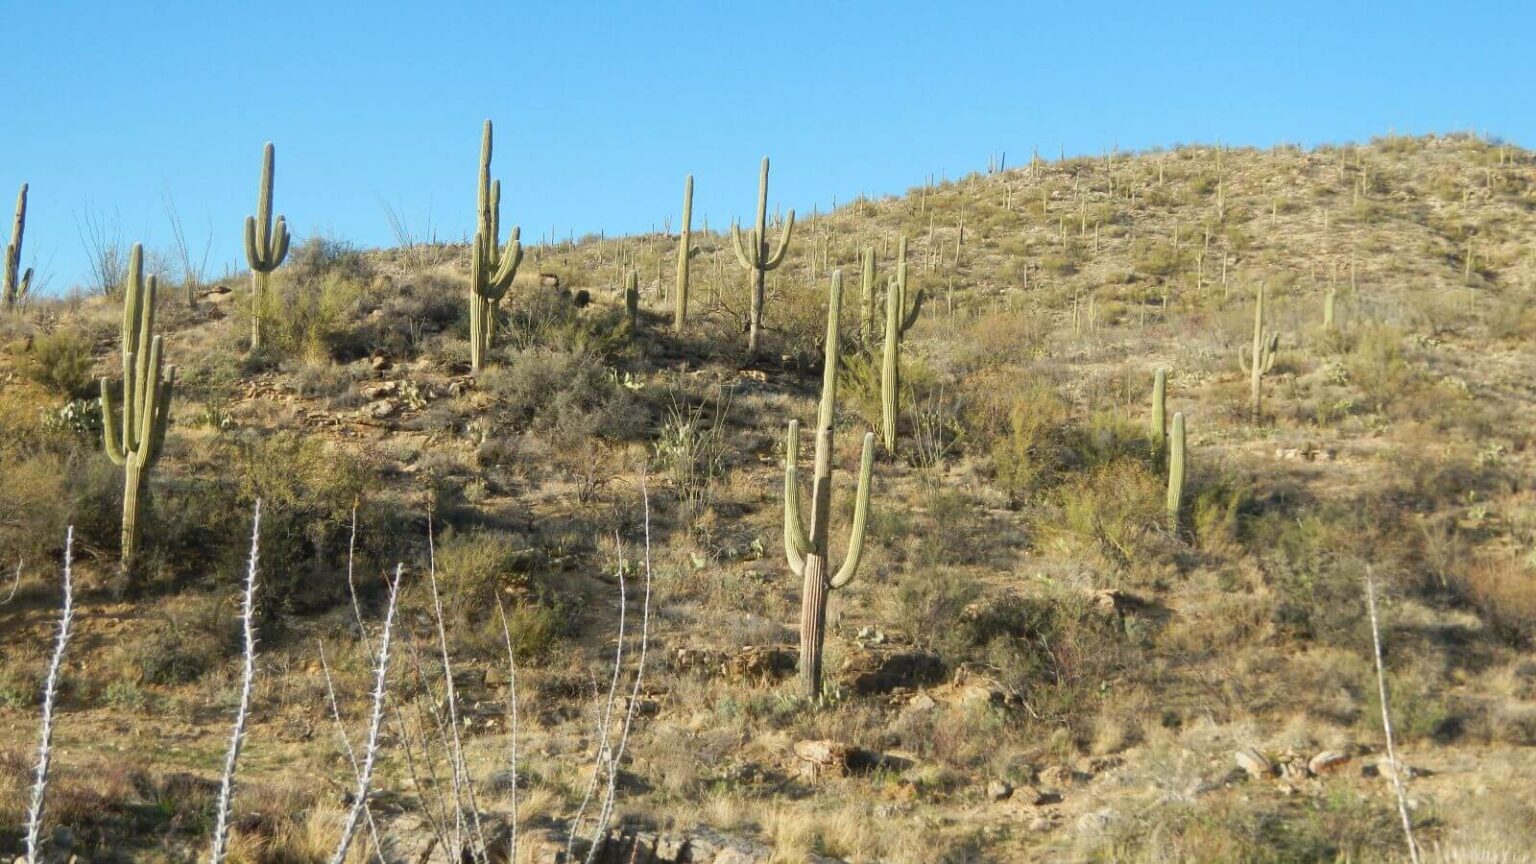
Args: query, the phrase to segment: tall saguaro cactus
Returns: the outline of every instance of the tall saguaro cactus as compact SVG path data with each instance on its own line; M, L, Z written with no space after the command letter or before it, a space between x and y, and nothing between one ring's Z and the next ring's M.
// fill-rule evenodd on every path
M470 312L470 342L472 372L481 372L494 335L496 307L508 290L523 256L520 240L520 227L513 227L505 244L499 246L500 182L491 180L490 171L492 156L492 121L486 119L483 129L478 188L478 222L472 250Z
M137 552L139 536L139 504L148 472L160 455L165 435L175 377L174 366L162 377L162 337L153 333L157 279L154 275L144 278L142 245L133 245L127 278L123 288L122 349L123 363L122 408L120 417L108 382L103 378L100 385L104 445L109 458L125 472L121 534L123 569L130 569Z
M776 248L770 248L766 237L767 225L767 195L769 172L769 158L765 156L761 163L756 222L756 226L748 237L743 235L738 224L733 223L731 230L734 250L739 263L749 272L750 282L749 353L756 354L759 348L765 289L766 273L777 268L784 260L793 230L795 215L793 209L789 210L781 227L780 237Z
M784 538L786 555L791 571L802 578L799 681L806 697L814 699L820 696L826 612L829 590L843 587L854 579L859 564L866 530L874 452L874 433L865 433L852 525L846 558L834 573L829 563L833 438L839 347L838 321L842 294L842 272L834 270L829 307L822 395L818 411L810 528L807 532L800 510L798 465L799 445L799 420L789 421L786 448L784 499Z
M284 217L279 214L273 222L272 200L274 180L275 147L268 141L264 150L257 215L246 217L244 231L245 251L252 274L251 312L252 322L251 351L261 348L263 320L267 312L269 276L285 259L289 248L290 238Z
M24 273L20 271L20 265L27 204L28 184L22 183L18 194L11 238L5 249L3 280L0 284L0 297L6 310L12 310L29 293L33 272L32 268L28 268Z
M683 332L687 314L689 278L689 269L691 250L691 218L694 178L691 174L686 177L681 221L680 240L677 265L676 286L676 294L674 304L674 331L680 334Z
M874 246L865 246L861 253L861 272L862 304L859 317L860 329L860 338L859 345L862 351L870 351L874 337L876 264Z
M1182 412L1176 412L1173 418L1172 432L1169 441L1168 464L1168 485L1166 503L1169 531L1175 534L1178 530L1180 513L1182 508L1184 487L1186 476L1186 442L1185 421Z
M1166 402L1166 389L1167 369L1159 367L1156 371L1153 388L1150 432L1153 454L1162 454L1166 445L1167 431Z
M881 382L882 410L882 436L887 452L895 452L897 444L897 423L900 393L900 344L905 332L916 322L923 300L923 291L919 289L913 299L910 309L906 309L907 285L906 239L903 235L898 242L896 274L889 282L886 295L886 314Z
M1242 371L1250 376L1250 413L1252 422L1257 423L1261 420L1262 391L1262 378L1273 369L1278 349L1279 333L1270 333L1265 329L1264 322L1267 290L1261 282L1257 295L1252 343L1249 355L1245 355L1243 348L1239 346L1239 364Z

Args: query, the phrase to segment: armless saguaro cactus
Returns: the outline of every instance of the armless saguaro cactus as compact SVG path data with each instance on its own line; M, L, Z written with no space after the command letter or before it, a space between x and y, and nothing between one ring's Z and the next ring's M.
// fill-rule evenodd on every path
M798 466L799 420L789 421L786 449L784 501L785 552L791 570L803 580L800 632L799 681L806 698L819 699L828 591L847 585L856 576L866 530L874 450L874 433L865 433L851 532L846 558L834 574L829 563L833 437L839 345L838 323L842 290L841 271L833 271L828 317L823 388L817 418L815 467L810 528L808 533L800 511Z
M477 229L472 246L470 312L470 342L472 371L477 374L483 369L487 353L491 346L495 327L495 309L511 284L523 255L520 239L520 228L514 225L506 243L499 246L500 183L490 179L493 134L491 121L487 119L484 124L479 168Z
M639 302L638 271L631 269L626 275L624 298L627 325L630 338L634 338L638 334L639 322Z
M895 452L897 444L897 422L899 407L900 370L899 366L900 344L905 332L915 323L923 303L923 291L919 289L913 299L910 310L906 309L907 286L906 239L903 235L898 242L896 274L888 284L886 298L886 316L881 380L882 410L882 435L886 452Z
M245 250L252 277L251 312L252 322L251 351L255 351L261 348L263 320L267 312L269 279L271 272L281 265L289 249L290 237L284 217L279 214L273 222L272 202L274 175L275 147L269 141L264 148L263 162L257 214L246 218L244 232Z
M862 302L859 319L860 326L859 335L859 348L866 352L870 350L874 340L876 266L875 251L872 246L865 246L861 253L861 274Z
M777 249L770 249L766 236L767 224L767 193L769 173L769 158L765 156L761 163L756 225L749 236L744 236L736 223L732 225L733 248L739 262L749 273L750 281L749 352L755 355L759 348L764 299L766 273L777 268L783 262L792 234L795 216L791 208L782 224Z
M1262 401L1262 378L1273 369L1278 349L1279 333L1268 333L1264 326L1266 299L1266 287L1261 283L1258 289L1251 349L1251 357L1245 354L1241 345L1238 352L1240 368L1250 376L1250 413L1253 424L1260 422Z
M100 392L105 450L113 463L125 469L121 532L122 562L125 571L131 569L139 545L139 505L148 472L160 455L165 435L175 377L174 366L162 377L162 337L153 333L157 277L144 278L142 245L133 245L127 279L123 287L122 351L123 359L122 411L120 417L108 382L102 379Z
M14 309L21 300L28 294L33 274L32 268L28 268L24 273L20 271L20 265L27 204L28 185L24 183L19 190L10 241L5 248L3 280L0 284L0 297L6 310Z
M1156 370L1153 388L1150 433L1153 454L1163 454L1166 445L1167 431L1166 403L1165 399L1167 370L1161 367Z
M1169 528L1170 533L1177 533L1179 526L1179 517L1182 507L1184 486L1186 477L1186 438L1184 417L1181 411L1174 415L1171 435L1169 439L1168 466L1168 486L1166 504Z
M690 257L691 253L691 215L694 178L691 174L686 177L682 211L676 282L676 295L674 303L674 331L680 335L683 331L687 314Z

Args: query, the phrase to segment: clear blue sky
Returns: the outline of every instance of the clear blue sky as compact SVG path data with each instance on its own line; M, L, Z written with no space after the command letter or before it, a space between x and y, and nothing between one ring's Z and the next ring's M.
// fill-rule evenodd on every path
M254 209L261 145L278 144L277 206L299 238L320 232L366 246L392 243L381 201L423 227L429 214L440 237L459 239L472 225L480 123L488 116L498 123L494 174L503 181L503 223L523 225L525 240L547 231L644 231L679 211L682 177L696 174L695 218L719 227L753 209L758 158L773 156L772 203L805 211L859 194L901 192L932 172L956 176L984 167L989 153L1005 150L1016 165L1037 145L1044 156L1220 140L1232 145L1337 142L1386 133L1477 129L1526 146L1536 139L1536 11L1527 3L1152 3L1109 0L1087 3L473 3L97 2L0 0L0 215L8 228L11 195L23 179L33 188L24 256L58 293L87 273L77 224L87 212L119 221L125 240L169 250L165 198L174 197L194 248L213 230L212 276L241 262L241 220Z

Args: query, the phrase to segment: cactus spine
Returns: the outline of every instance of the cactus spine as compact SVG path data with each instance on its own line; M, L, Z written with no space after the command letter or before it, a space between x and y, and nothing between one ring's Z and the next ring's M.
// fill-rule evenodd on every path
M691 250L691 216L694 178L690 173L685 181L676 281L676 295L674 303L674 331L680 334L683 332L687 313L689 278L689 265Z
M139 533L139 501L149 469L159 457L165 436L175 375L174 366L162 377L162 337L153 333L157 284L156 276L144 277L141 244L133 245L127 280L123 287L122 353L123 361L122 409L120 418L107 380L100 383L104 446L111 461L125 470L121 534L123 568L130 568L137 552Z
M470 343L472 372L477 373L483 370L487 352L491 348L495 327L495 310L511 284L523 255L520 239L520 227L513 226L506 244L499 246L500 182L490 180L493 132L491 119L484 122L480 160L477 205L478 212L477 229L472 246L470 312Z
M1278 349L1279 334L1265 331L1264 322L1267 291L1262 282L1258 289L1251 349L1247 356L1240 345L1238 353L1240 368L1250 376L1250 411L1252 422L1257 423L1261 416L1262 394L1262 378L1273 369Z
M28 185L23 183L18 194L11 238L5 249L3 281L0 285L0 295L6 310L14 309L21 300L29 293L33 273L32 267L24 272L20 272L20 267L27 201Z
M1186 476L1186 442L1185 421L1182 412L1176 412L1173 417L1172 431L1169 441L1168 464L1168 486L1166 503L1170 533L1177 533L1179 525L1179 517L1182 507L1183 492Z
M1166 405L1165 399L1167 370L1163 368L1158 368L1155 373L1152 397L1152 408L1150 434L1154 454L1162 454L1166 446L1167 430Z
M765 156L761 163L756 225L749 237L742 234L738 224L733 223L731 230L734 250L739 264L749 272L750 282L749 353L756 354L759 347L765 289L766 273L777 268L783 262L792 234L795 216L792 208L787 214L782 224L779 241L776 248L771 250L766 237L767 223L767 193L769 173L769 158Z
M874 433L865 433L848 551L842 565L833 573L828 562L831 507L833 432L839 352L838 322L842 291L842 272L833 271L826 338L823 389L817 417L815 466L810 529L808 533L800 511L798 466L799 442L799 420L789 420L786 448L784 503L785 552L791 570L803 580L801 617L799 682L806 697L814 699L820 697L822 656L828 595L831 589L843 587L854 579L860 559L866 530L874 450Z
M875 284L876 274L875 251L871 245L863 248L861 255L861 272L862 304L860 318L860 347L867 352L873 344L875 313Z
M262 322L267 311L269 276L284 260L289 248L290 237L284 217L279 214L273 222L272 202L274 175L275 147L268 141L264 150L257 215L246 217L244 233L246 255L252 274L251 318L252 322L251 351L255 351L261 348Z
M894 452L897 445L897 419L899 408L900 369L899 365L900 343L905 333L916 322L923 300L923 291L918 289L910 309L906 311L907 286L906 239L903 235L898 242L896 274L888 284L886 298L886 315L881 383L882 409L882 435L886 451Z

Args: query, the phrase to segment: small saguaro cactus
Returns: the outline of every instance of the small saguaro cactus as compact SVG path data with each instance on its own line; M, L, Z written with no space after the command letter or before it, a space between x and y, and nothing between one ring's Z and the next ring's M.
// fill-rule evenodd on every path
M689 266L691 251L691 218L694 178L691 174L686 177L682 211L676 281L676 295L674 301L674 331L680 334L683 332L687 314L689 275Z
M806 698L819 699L826 614L829 590L847 585L856 576L866 530L874 454L874 433L865 433L852 527L845 560L834 573L829 563L833 442L833 434L839 353L839 319L842 289L842 272L833 271L825 350L823 387L818 412L810 531L806 529L800 510L798 465L799 445L799 420L789 420L786 447L784 499L784 530L785 552L791 571L802 578L799 682Z
M1167 431L1166 404L1165 400L1167 372L1166 368L1159 367L1156 371L1153 385L1150 434L1153 452L1157 454L1163 454L1166 445Z
M1168 485L1166 503L1169 528L1170 533L1177 533L1179 526L1179 517L1182 507L1184 486L1186 477L1186 442L1185 421L1182 412L1178 412L1173 415L1172 430L1169 440L1168 457Z
M750 280L749 353L756 354L759 348L765 290L766 273L777 268L784 260L792 234L795 216L794 210L789 210L782 224L780 236L776 249L771 249L766 237L767 225L767 195L769 172L769 158L765 156L761 163L756 222L756 226L748 237L743 235L738 224L733 223L731 230L734 250L739 263L748 271Z
M20 269L28 190L28 185L24 183L19 190L10 241L5 248L3 280L0 284L0 295L6 310L14 309L29 292L33 273L32 267L21 273Z
M472 248L470 309L470 340L472 373L482 372L494 336L496 307L504 296L515 276L523 255L520 239L520 227L514 226L506 243L499 246L500 182L491 180L490 173L493 133L491 120L486 119L483 129L478 188L478 222Z
M269 276L283 262L289 249L290 237L284 217L279 214L273 222L272 201L274 176L275 148L269 141L264 150L257 215L246 217L244 233L246 255L252 275L251 311L252 324L251 350L256 352L261 346L263 319L267 312Z
M122 408L120 418L107 380L101 380L100 392L105 450L113 463L125 469L121 532L122 564L125 571L131 569L137 551L139 536L139 503L148 472L160 455L165 435L176 371L172 366L162 378L162 337L153 333L157 282L156 276L144 277L142 245L133 245L127 278L123 287L122 351L123 363Z
M860 312L860 349L868 352L873 344L875 325L875 288L876 272L875 251L872 246L865 246L861 253L861 272L862 304Z
M1258 290L1255 308L1254 326L1250 351L1246 355L1241 345L1237 351L1241 370L1250 376L1250 411L1252 422L1258 423L1261 417L1262 395L1262 378L1273 369L1278 351L1279 333L1269 333L1264 326L1264 321L1267 291L1262 282Z
M921 288L916 292L909 311L907 307L907 286L906 239L903 235L898 242L896 273L887 286L885 327L881 382L882 410L882 437L887 452L894 452L897 445L897 417L899 410L900 367L899 363L900 345L903 335L916 322L924 297Z
M639 304L638 271L631 269L626 274L624 293L624 301L629 334L631 338L637 334L639 325Z
M1335 326L1336 288L1330 284L1324 298L1324 316L1323 325L1325 330L1333 330Z

